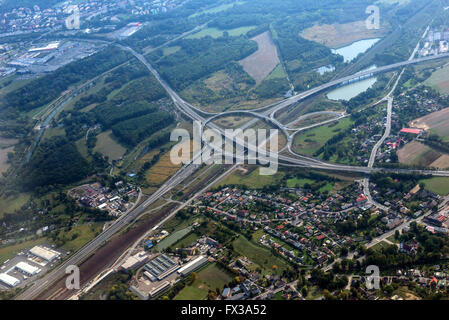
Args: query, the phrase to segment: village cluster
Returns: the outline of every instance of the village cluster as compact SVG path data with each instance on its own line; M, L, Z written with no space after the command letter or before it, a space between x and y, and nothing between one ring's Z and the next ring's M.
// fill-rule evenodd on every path
M324 199L319 195L293 188L287 191L294 192L298 199L297 201L285 198L275 193L269 194L258 191L254 191L226 188L215 193L209 192L200 197L200 205L207 205L206 210L211 211L229 221L251 225L255 228L261 228L265 231L258 242L268 247L273 247L290 260L302 264L311 264L322 265L332 257L338 254L340 248L350 244L354 239L338 234L335 228L335 223L342 222L354 215L354 212L363 212L367 210L377 211L367 203L367 199L360 188L355 186L352 188L353 194L349 191L336 193ZM261 205L254 207L255 202Z
M119 181L115 183L115 188L111 189L103 186L99 183L95 183L84 185L71 189L68 193L69 196L77 200L78 203L83 206L107 211L110 215L115 217L119 216L128 210L132 205L132 204L138 196L139 190L136 186Z
M420 53L419 51L420 56L427 56L437 54L441 54L449 52L449 28L445 27L446 26L442 26L438 28L434 27L431 31L430 29L429 32L421 48Z
M166 12L179 6L184 1L176 0L155 0L151 1L143 0L124 0L120 1L100 0L91 0L86 2L68 1L64 2L60 5L50 8L42 9L36 4L32 8L24 7L13 9L4 13L0 18L0 32L6 35L19 35L24 33L42 31L53 31L62 30L65 25L65 21L71 12L69 8L74 5L77 6L82 20L89 21L99 15L106 15L105 21L119 21L117 14L125 12L131 15L155 15Z

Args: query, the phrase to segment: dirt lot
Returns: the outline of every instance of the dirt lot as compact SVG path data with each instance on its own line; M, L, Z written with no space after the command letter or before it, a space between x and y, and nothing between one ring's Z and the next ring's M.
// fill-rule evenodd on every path
M414 120L410 122L410 126L423 129L425 130L429 130L433 133L437 134L443 138L447 138L444 140L449 140L449 108L448 108L435 112L420 118Z
M239 62L247 73L259 83L263 81L275 68L280 62L278 55L276 46L274 44L268 31L251 39L257 42L258 46L258 50L254 53L246 58L240 61Z
M441 154L425 145L415 141L412 141L399 150L398 153L399 162L404 164L411 165L417 165L425 167L429 166L439 159L441 156Z
M438 168L441 169L445 169L449 168L449 155L443 154L445 155L443 155L431 164L430 163L430 167Z
M316 25L310 28L304 30L301 34L301 36L308 40L315 41L332 48L338 48L352 43L356 41L371 38L376 38L382 36L386 31L386 26L381 26L380 30L370 30L366 28L365 21L358 21L346 24Z
M7 163L8 157L8 153L13 151L14 147L11 147L7 148L3 148L5 149L0 148L0 173L3 172L4 172L8 169L10 165Z

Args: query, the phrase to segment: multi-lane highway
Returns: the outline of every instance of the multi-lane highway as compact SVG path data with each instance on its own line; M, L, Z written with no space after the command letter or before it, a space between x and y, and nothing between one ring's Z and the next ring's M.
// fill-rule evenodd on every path
M114 222L111 226L56 268L43 277L35 281L33 285L16 298L20 299L32 299L55 282L65 275L66 267L70 265L78 265L99 248L114 235L128 225L161 197L190 176L197 168L193 160L186 164L159 189L138 207L125 214ZM283 127L275 118L276 112L312 95L335 86L369 75L392 70L412 64L421 63L431 60L449 57L449 54L411 60L358 73L354 75L335 80L277 103L250 112L253 113L258 112L258 117L266 120L269 116L272 124ZM144 57L128 47L120 47L131 52L157 79L167 92L173 101L177 109L191 119L205 123L210 118L217 115L202 111L186 102L163 80L159 74ZM384 170L380 168L372 168L331 164L303 156L278 154L278 160L285 165L327 170L350 172L369 173ZM392 169L384 169L391 172L402 173L418 172L424 174L430 174L440 176L449 176L449 172L443 171ZM213 123L209 123L209 126L226 136L224 130ZM255 123L258 119L254 119L245 125L245 128ZM253 146L247 146L249 150Z

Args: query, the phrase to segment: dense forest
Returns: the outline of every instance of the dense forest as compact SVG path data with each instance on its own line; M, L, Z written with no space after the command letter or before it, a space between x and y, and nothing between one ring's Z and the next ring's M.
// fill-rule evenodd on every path
M248 2L239 2L225 11L210 13L206 10L203 14L199 13L193 18L180 11L178 21L170 21L173 26L164 29L176 30L178 34L192 29L190 23L199 19L206 20L209 27L214 27L224 31L235 28L246 26L255 27L245 35L238 37L229 37L226 32L219 38L206 37L199 39L182 39L173 44L182 48L176 52L165 56L161 50L157 50L149 55L150 60L154 62L165 79L178 90L182 90L194 83L195 89L192 98L202 104L211 103L219 99L228 99L241 93L235 92L221 92L219 96L200 83L194 82L208 76L221 69L230 62L239 60L253 53L258 47L248 39L269 29L280 52L281 58L284 62L288 73L295 87L299 91L320 83L324 78L319 76L314 70L319 67L331 64L337 67L343 64L343 57L333 54L329 48L316 42L307 40L300 36L301 31L318 23L344 23L366 19L365 8L373 2L369 0L344 1L338 0L329 0L318 2L310 0L302 1L299 7L297 1L290 0L279 2L264 0L259 0ZM254 93L260 98L271 98L277 96L281 96L290 88L286 79L267 79ZM162 22L158 22L136 36L143 42L146 34L148 39L157 30L158 26L162 28Z
M93 112L105 128L108 128L120 122L139 117L155 112L157 109L157 107L145 101L140 101L136 102L126 102L121 105L115 105L111 102L105 103L95 108Z
M128 145L133 146L140 142L151 135L173 123L174 119L172 115L163 111L156 111L158 112L151 113L141 117L128 120L121 122L117 124L112 127L112 131L116 137L117 137L123 142Z
M82 109L92 104L105 102L110 94L114 91L122 88L126 84L133 80L149 75L148 71L140 65L136 63L130 63L132 64L127 64L109 73L109 74L104 80L104 85L99 91L80 98L75 104L74 108L78 110Z
M156 54L152 54L149 58L156 63L159 68L161 75L173 86L180 91L196 80L219 70L229 62L239 60L249 55L257 50L257 44L243 37L228 37L224 36L219 38L206 37L199 39L182 39L175 44L181 46L180 50L173 54L161 57Z
M84 178L88 175L90 170L88 162L84 159L78 151L74 143L69 141L63 137L57 136L42 142L36 150L27 167L22 173L20 177L23 187L30 191L38 187L54 185L66 185L80 180Z
M378 266L383 270L394 269L398 268L415 266L418 264L424 264L437 263L445 256L449 253L449 245L447 237L432 234L422 227L417 225L416 222L412 222L410 231L399 236L399 241L404 242L415 240L420 244L416 255L411 255L401 252L396 245L389 245L379 250L367 249L365 264Z

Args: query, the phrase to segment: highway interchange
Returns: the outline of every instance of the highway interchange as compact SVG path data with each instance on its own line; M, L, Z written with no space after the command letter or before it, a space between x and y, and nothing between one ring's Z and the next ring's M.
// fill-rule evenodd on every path
M207 123L209 127L219 132L226 137L224 130L210 121L211 119L241 112L254 118L242 127L246 129L261 119L279 128L288 137L287 148L291 152L292 137L302 129L293 130L292 134L287 133L288 128L276 120L276 113L306 98L330 88L371 75L392 70L410 65L449 57L449 54L445 54L423 58L414 59L354 74L354 75L335 80L312 89L293 96L278 103L249 111L245 110L216 114L204 112L184 101L161 77L144 56L136 52L132 48L121 46L121 48L130 52L152 73L168 93L177 109L192 120ZM20 300L29 300L35 298L43 291L65 275L66 268L71 265L78 265L109 240L116 234L130 224L160 198L193 174L200 165L194 164L195 157L183 166L155 192L141 204L115 221L112 225L53 270L34 282L35 283L16 298ZM397 173L417 173L449 177L449 171L416 170L396 169L386 169L369 167L349 166L329 163L296 154L288 155L279 153L277 158L283 165L325 170L369 174L373 172L385 171ZM246 146L250 151L252 146Z

